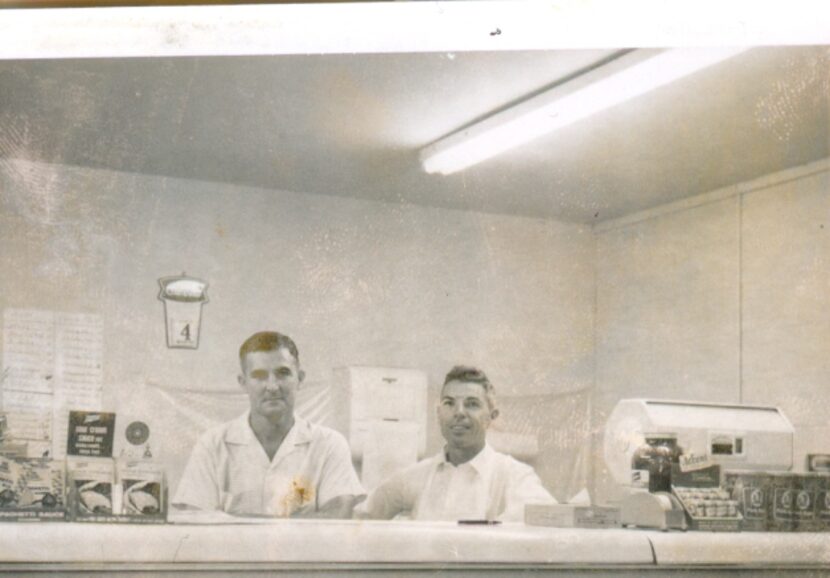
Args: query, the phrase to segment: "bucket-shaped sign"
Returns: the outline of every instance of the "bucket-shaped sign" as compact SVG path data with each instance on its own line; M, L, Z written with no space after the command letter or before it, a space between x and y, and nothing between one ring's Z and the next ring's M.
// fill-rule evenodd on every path
M207 283L198 279L188 277L184 275L159 279L161 290L158 298L164 302L165 310L167 347L172 348L183 348L194 349L198 348L202 305L208 301L206 292L207 288Z

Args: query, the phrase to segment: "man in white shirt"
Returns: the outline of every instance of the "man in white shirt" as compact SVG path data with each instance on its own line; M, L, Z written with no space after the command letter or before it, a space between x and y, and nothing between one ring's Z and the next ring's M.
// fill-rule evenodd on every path
M439 423L446 445L442 452L401 471L381 483L358 509L357 516L388 520L399 514L408 513L415 520L488 520L523 521L525 504L553 504L555 500L542 484L532 467L496 451L486 444L486 430L499 413L495 405L494 388L484 373L476 368L456 366L446 376L437 410Z
M354 505L364 494L351 462L351 454L345 438L334 430L314 424L294 415L295 394L304 378L296 345L289 337L275 332L261 332L253 335L242 344L239 353L241 372L238 379L250 402L250 409L240 417L207 431L198 441L192 452L173 500L175 506L191 509L218 510L240 515L349 518Z

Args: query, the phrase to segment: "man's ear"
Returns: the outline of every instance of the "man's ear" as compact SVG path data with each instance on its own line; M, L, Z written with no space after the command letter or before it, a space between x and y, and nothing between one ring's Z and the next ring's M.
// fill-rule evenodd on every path
M491 420L495 420L499 415L499 413L500 413L498 409L493 409L490 414Z
M238 382L241 388L245 389L245 378L243 374L241 373L237 375L238 379Z
M304 386L303 382L305 378L305 374L306 375L304 370L300 369L298 372L298 389Z

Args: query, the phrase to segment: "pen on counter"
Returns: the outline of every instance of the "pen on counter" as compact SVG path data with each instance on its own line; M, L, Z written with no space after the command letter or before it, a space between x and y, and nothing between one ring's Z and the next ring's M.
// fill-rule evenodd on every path
M464 520L458 520L458 525L498 525L502 523L497 520L487 520L483 519L479 520L473 519L466 519Z

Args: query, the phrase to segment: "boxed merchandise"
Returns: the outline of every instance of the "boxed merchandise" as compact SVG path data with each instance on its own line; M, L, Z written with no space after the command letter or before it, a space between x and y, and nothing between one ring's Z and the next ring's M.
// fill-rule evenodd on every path
M167 495L164 471L159 465L144 461L118 462L116 473L121 496L119 514L129 517L130 521L141 522L165 521L167 512Z
M825 527L824 521L821 516L822 510L819 500L826 502L827 474L805 473L797 476L794 503L796 531L805 532L823 531Z
M739 509L743 515L742 530L747 531L767 531L768 515L770 507L770 475L764 472L735 470L724 472L724 484L726 489L730 494L731 498L738 501Z
M783 531L793 531L797 529L795 505L796 478L795 474L774 472L769 474L770 498L767 521L767 530L778 532Z
M68 492L67 501L72 519L81 521L85 518L94 518L98 516L111 516L113 512L113 505L115 486L115 477L114 464L112 458L67 458L67 482Z
M816 501L816 521L820 530L825 531L830 530L830 474L822 474L818 479L817 486Z
M568 528L621 528L620 515L619 507L564 504L527 504L525 508L525 523L529 525Z
M64 486L63 463L45 459L27 459L15 460L5 457L0 457L0 520L14 521L29 520L63 520L67 516L64 504Z
M830 487L830 475L821 473L808 473L728 471L725 475L725 484L739 504L744 516L744 521L742 529L752 531L795 531L806 532L825 531L830 529L830 499L827 494Z

